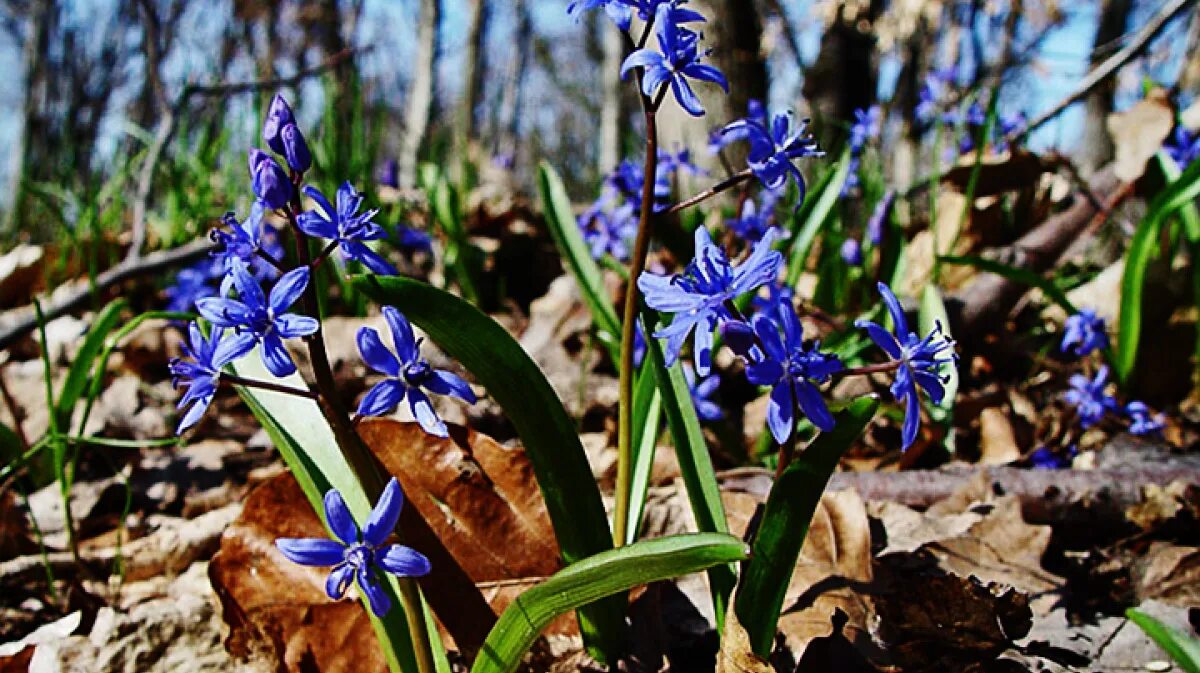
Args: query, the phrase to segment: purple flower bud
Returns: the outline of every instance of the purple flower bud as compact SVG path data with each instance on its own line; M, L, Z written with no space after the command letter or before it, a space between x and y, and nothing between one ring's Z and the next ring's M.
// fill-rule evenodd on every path
M877 204L866 226L866 232L867 238L873 246L878 246L882 243L885 229L885 224L896 196L895 190L889 189Z
M279 154L285 154L285 146L283 138L281 137L284 127L295 122L291 108L281 95L276 94L272 100L267 112L262 129L262 138L269 148Z
M286 205L292 197L293 191L293 186L288 176L280 165L268 154L254 147L249 153L249 165L253 190L258 199L267 207L271 209L279 209Z
M849 238L841 245L840 253L843 260L848 264L852 266L860 266L863 262L863 257L860 243L857 239Z
M283 127L280 133L284 149L283 153L290 168L298 173L303 173L311 167L312 160L310 151L303 135L295 123L289 123Z
M376 181L381 185L394 188L399 188L399 168L398 161L393 158L385 161L379 168L376 174Z

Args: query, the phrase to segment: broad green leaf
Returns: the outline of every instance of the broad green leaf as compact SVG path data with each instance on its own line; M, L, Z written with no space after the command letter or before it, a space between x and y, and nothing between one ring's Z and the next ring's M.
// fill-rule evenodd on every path
M556 171L546 162L541 162L538 172L538 184L547 225L569 271L575 280L590 311L601 339L608 346L612 362L619 362L619 346L621 331L620 320L607 294L600 269L594 261L578 227L576 219L564 186Z
M737 617L748 633L753 650L763 658L770 656L785 595L811 521L829 479L844 452L856 441L877 410L880 401L873 396L853 400L842 410L835 413L836 426L831 432L822 433L794 457L770 491L753 545L752 559L745 564L735 603Z
M636 540L640 528L656 451L662 412L662 398L656 384L656 378L650 366L643 366L638 373L634 391L634 407L632 417L634 422L633 451L633 465L630 483L630 496L625 544L631 544Z
M930 406L932 420L946 428L944 446L951 455L955 453L955 440L953 432L953 410L959 384L959 373L956 365L943 365L940 373L948 378L943 385L945 393L941 403ZM949 318L940 292L936 285L930 284L925 287L922 296L918 316L920 334L927 335L940 325L943 334L947 340L951 339Z
M1132 621L1164 650L1185 673L1200 673L1200 641L1166 625L1149 615L1134 608L1129 608L1126 612L1126 617Z
M1158 237L1164 223L1181 208L1194 202L1200 194L1200 162L1195 162L1153 199L1143 220L1139 223L1126 253L1118 326L1118 341L1113 363L1118 380L1123 384L1127 383L1136 363L1142 327L1143 288L1147 268L1157 249Z
M726 517L711 459L680 362L667 369L659 339L650 338L647 344L649 363L654 370L681 472L697 526L701 532L724 533L728 530ZM723 628L724 616L729 597L736 582L736 574L730 566L715 566L708 571L718 629ZM649 334L655 330L648 326L657 324L658 314L650 309L644 309L642 320Z
M340 492L357 522L366 522L373 505L355 476L320 408L313 400L261 389L238 386L237 391L278 448L316 513L324 520L323 495L332 487ZM385 588L394 607L383 618L373 616L364 599L364 608L370 617L391 668L406 673L416 673L417 667L404 609L398 598L400 591L397 577L386 575ZM304 379L295 373L282 379L274 377L262 364L260 350L257 346L250 354L229 366L233 373L248 379L273 381L299 388L306 387ZM439 673L448 673L450 669L440 639L434 637L433 646ZM426 620L432 622L432 617L426 605Z
M94 362L103 348L109 334L119 322L121 311L128 305L125 299L117 299L105 306L97 315L71 365L66 379L60 389L55 407L56 423L61 432L68 432L71 419L75 406L87 386Z
M750 551L743 542L727 534L701 533L653 539L597 554L568 567L523 594L507 608L489 634L472 668L472 673L510 673L518 668L524 655L533 644L540 633L555 617L608 596L622 593L634 587L744 560Z
M847 148L839 159L837 168L824 184L814 205L805 218L798 230L793 228L791 241L785 244L787 249L784 255L787 261L786 285L794 288L801 275L815 239L831 213L834 206L839 200L842 188L849 174L849 149Z
M999 275L1013 281L1039 289L1049 299L1053 301L1070 314L1076 313L1077 309L1062 290L1050 280L1032 271L1004 264L997 261L975 256L958 256L948 255L939 257L942 263L953 265L962 265L974 267L979 270Z
M447 353L471 372L500 406L516 430L532 464L549 513L564 560L570 564L612 547L611 532L597 487L573 423L543 373L504 327L460 298L426 284L404 277L356 276L352 281L355 287L380 304L395 306ZM586 638L605 653L614 654L624 639L624 600L620 596L580 611L580 624Z

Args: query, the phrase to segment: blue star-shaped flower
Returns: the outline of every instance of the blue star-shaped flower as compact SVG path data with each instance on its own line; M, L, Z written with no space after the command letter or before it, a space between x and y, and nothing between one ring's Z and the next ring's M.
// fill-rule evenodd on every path
M876 104L867 109L855 109L854 114L855 120L851 127L848 143L852 154L861 153L867 142L879 135L882 125L882 115L881 108Z
M920 425L920 408L918 388L924 389L934 403L940 403L944 396L943 384L948 377L942 378L939 373L943 364L956 362L958 354L954 353L954 342L944 336L940 322L924 339L908 329L907 322L901 305L889 288L882 281L877 287L887 307L893 322L893 333L872 321L858 320L856 326L867 331L872 340L894 360L899 362L891 388L894 398L907 402L902 432L902 448L906 449L915 441ZM949 357L938 357L946 350L950 351Z
M682 273L670 277L644 272L638 278L638 286L645 298L646 304L655 310L676 314L673 322L652 335L667 340L665 351L666 364L670 366L678 357L687 334L695 328L694 353L696 373L706 377L711 369L712 357L713 331L720 321L732 317L724 303L774 280L783 261L781 254L771 248L775 239L774 232L768 232L742 263L736 266L731 265L723 249L714 244L707 230L701 225L695 231L695 256Z
M1129 433L1140 436L1154 436L1160 434L1165 426L1165 418L1163 414L1153 414L1147 405L1140 401L1131 401L1126 405L1125 410L1131 421Z
M777 238L783 234L773 226L770 221L772 210L768 208L759 209L753 200L747 200L743 206L741 216L726 221L727 227L743 240L750 243L755 243L761 240L768 231L774 230Z
M716 67L699 62L703 55L698 52L699 34L680 27L672 4L666 3L658 6L655 15L655 30L661 52L648 48L636 50L627 57L622 65L621 74L623 79L632 69L640 67L644 69L642 88L644 95L653 99L662 85L669 84L676 100L685 111L694 116L703 116L704 109L688 82L688 78L715 83L727 92L729 88L725 77Z
M712 375L698 380L692 368L685 366L683 371L689 390L690 396L696 410L697 416L700 420L712 422L718 421L724 418L724 413L720 406L710 399L720 386L720 377Z
M310 236L329 239L337 242L342 255L346 259L360 262L374 273L382 275L396 275L399 271L364 243L385 238L387 234L383 228L371 220L379 211L375 209L357 213L364 197L347 181L340 186L336 194L336 210L320 191L311 186L304 187L304 193L316 203L317 208L302 213L297 220L298 227Z
M708 173L693 163L690 150L685 147L674 152L660 149L658 153L658 170L669 175L677 173L685 173L692 176L704 176Z
M1065 322L1063 336L1060 348L1063 352L1072 351L1075 355L1083 357L1094 351L1108 349L1109 342L1104 318L1099 317L1092 309L1081 309L1078 313L1069 316Z
M637 234L638 221L632 204L626 203L610 213L596 209L590 209L580 217L579 222L585 242L588 246L593 259L600 260L607 254L619 261L625 262L629 261L630 251Z
M1068 468L1071 464L1071 460L1078 452L1077 447L1072 445L1068 448L1066 456L1061 456L1057 454L1049 448L1045 446L1040 447L1030 454L1029 461L1033 468L1047 470Z
M201 315L218 328L232 328L251 334L262 347L262 360L267 369L277 377L288 376L296 371L296 366L283 343L283 339L306 336L315 332L319 325L313 317L284 312L300 297L307 286L310 276L308 267L301 267L284 274L271 289L269 296L265 295L259 285L240 260L234 259L230 271L238 296L236 300L223 297L212 297L199 300L196 306Z
M1170 140L1164 143L1163 148L1181 170L1187 168L1200 154L1200 134L1192 134L1181 124L1176 127Z
M624 31L628 31L632 23L633 7L625 0L576 0L568 4L567 11L569 16L578 22L582 15L601 7L617 27Z
M248 353L254 347L255 339L253 335L246 333L235 334L228 338L223 338L223 329L214 326L211 338L205 338L198 325L194 322L188 324L189 340L182 345L184 358L172 358L169 363L173 387L187 386L187 390L178 404L179 409L191 405L177 426L176 435L181 433L198 422L213 399L222 367Z
M312 538L280 538L275 541L276 547L291 561L302 565L322 567L332 566L325 588L328 596L335 600L342 599L352 581L357 580L360 591L366 596L372 611L377 616L383 616L392 607L377 572L387 572L402 577L422 577L430 572L431 564L423 554L403 545L385 543L397 524L404 500L398 480L391 478L361 531L337 489L328 490L324 499L325 521L336 539Z
M791 305L779 305L774 315L778 316L779 325L766 313L755 314L750 327L742 323L729 323L725 332L732 349L747 359L746 374L748 380L755 385L772 386L767 418L773 437L782 445L791 435L795 425L795 416L797 409L823 431L832 431L835 422L817 386L828 381L832 375L843 369L842 363L835 355L821 352L819 342L808 344L804 342L802 325Z
M376 416L388 413L407 397L412 413L425 431L440 437L448 437L448 431L444 423L436 414L428 397L422 388L441 395L452 395L470 404L476 402L476 396L468 384L454 373L434 369L420 354L420 340L416 339L411 326L402 313L393 307L385 306L382 310L392 335L395 348L394 354L384 345L378 332L374 328L362 327L357 334L357 345L364 362L374 370L388 377L371 388L360 402L357 413L361 416Z
M1099 423L1107 412L1118 410L1118 404L1112 396L1106 394L1107 380L1109 370L1107 366L1101 366L1093 379L1088 379L1085 375L1078 374L1072 375L1069 380L1070 387L1063 395L1064 400L1075 407L1082 428L1087 429Z
M774 116L770 131L763 123L750 119L738 120L726 126L722 133L726 134L733 133L745 138L750 144L748 156L749 167L767 188L774 191L782 188L791 174L800 190L799 204L803 201L805 187L802 175L791 160L806 157L820 157L825 155L807 130L807 120L794 126L790 112Z
M715 154L728 145L746 139L746 132L744 128L740 130L729 130L728 127L716 128L710 135L708 149L711 154ZM750 99L747 104L747 114L743 121L752 121L764 127L768 124L767 112L763 102L757 99Z
M216 288L210 282L213 277L213 262L209 260L202 260L197 264L179 271L175 278L174 283L165 289L165 294L168 301L167 310L172 311L185 312L192 311L196 302L202 298L215 296L217 292Z

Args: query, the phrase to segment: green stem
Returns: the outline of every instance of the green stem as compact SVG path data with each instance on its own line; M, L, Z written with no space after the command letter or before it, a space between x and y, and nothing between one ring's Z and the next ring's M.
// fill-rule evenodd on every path
M654 201L654 186L657 169L658 147L656 113L657 104L644 100L645 119L647 136L640 218L633 253L623 312L619 375L618 431L618 454L613 529L614 547L622 547L625 543L631 492L632 464L634 344L638 305L640 301L637 280L645 266L648 253Z

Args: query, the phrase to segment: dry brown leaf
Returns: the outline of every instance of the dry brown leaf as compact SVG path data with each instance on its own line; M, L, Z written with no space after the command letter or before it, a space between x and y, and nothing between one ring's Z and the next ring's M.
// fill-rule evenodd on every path
M1195 499L1197 495L1196 490L1186 481L1178 480L1164 487L1153 484L1147 484L1142 487L1142 501L1128 508L1125 513L1126 519L1145 531L1153 530L1172 520L1180 513L1186 511L1194 511L1197 506Z
M1018 446L1015 430L1005 410L999 407L990 407L982 410L979 417L980 427L980 463L987 465L1003 465L1015 462L1021 458L1021 452Z
M1173 128L1175 116L1164 89L1156 89L1126 111L1110 114L1107 120L1107 127L1114 143L1115 153L1114 173L1122 182L1131 182L1140 178L1145 171L1147 161L1155 155Z
M1156 541L1150 547L1146 554L1135 562L1131 570L1134 576L1136 594L1143 600L1155 599L1171 605L1190 607L1200 605L1200 547L1177 546L1167 542Z
M1024 151L1017 151L1012 153L988 154L981 160L975 191L976 198L992 196L1012 191L1032 188L1036 186L1044 170L1038 156ZM975 152L961 156L956 165L943 175L943 181L953 186L959 193L965 193L969 187L971 176L975 169Z
M974 512L965 512L943 516L930 516L904 505L890 501L868 503L869 515L879 520L882 524L886 545L877 555L881 556L894 553L911 553L938 541L966 534L983 516Z
M737 619L736 611L730 610L726 617L724 633L721 642L721 648L717 656L716 673L775 673L775 669L766 661L753 652L747 632Z

